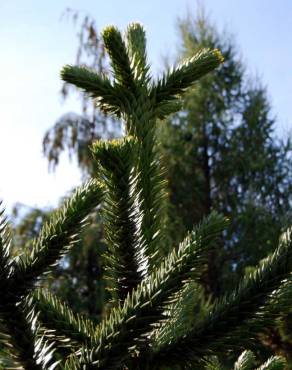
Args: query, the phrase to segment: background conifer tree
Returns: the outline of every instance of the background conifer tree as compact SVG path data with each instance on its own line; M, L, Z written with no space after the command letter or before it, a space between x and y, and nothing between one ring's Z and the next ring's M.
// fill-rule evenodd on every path
M291 163L291 138L279 139L275 132L275 120L272 116L266 90L258 79L249 77L232 37L219 32L202 12L195 18L190 17L179 22L181 38L181 53L186 57L203 46L220 48L225 59L224 67L198 81L196 88L190 89L185 98L183 110L169 119L161 128L161 137L168 170L168 177L172 209L171 218L174 231L173 235L178 235L180 229L182 234L214 208L233 220L222 240L222 247L210 254L208 268L202 280L207 293L215 297L221 295L226 289L230 289L243 273L252 270L256 264L275 248L282 229L286 227L291 215L291 186L292 182ZM289 358L292 351L290 314L280 326L280 330L273 329L262 342L273 351L284 354ZM261 352L265 353L266 349L261 348Z
M290 139L280 140L275 134L275 121L272 116L267 94L260 81L251 82L252 77L248 76L232 38L218 32L202 12L195 19L191 17L180 21L181 53L185 58L203 47L220 48L225 59L224 66L199 81L195 88L189 90L185 97L183 109L162 126L161 138L168 165L168 178L170 186L170 199L174 208L172 216L176 235L180 229L182 234L214 208L218 210L233 220L225 239L225 248L213 258L205 284L209 292L217 297L230 281L230 274L233 280L245 270L246 266L254 266L274 248L282 228L286 224L290 214L292 174L291 169L291 146Z

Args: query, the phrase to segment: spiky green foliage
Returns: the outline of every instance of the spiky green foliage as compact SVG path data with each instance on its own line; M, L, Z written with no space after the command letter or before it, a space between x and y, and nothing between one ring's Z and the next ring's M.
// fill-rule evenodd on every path
M98 342L95 349L89 351L85 348L84 355L85 359L83 363L87 364L94 360L102 368L116 368L120 362L127 359L131 354L128 349L139 351L147 346L149 342L149 335L152 325L163 320L166 313L167 304L177 299L176 293L180 290L189 279L198 279L203 268L207 253L226 224L226 220L216 214L213 214L195 229L193 233L186 237L184 241L179 246L178 250L174 249L161 264L158 268L154 269L150 276L142 281L142 283L127 298L122 305L113 310L108 318L100 324ZM133 337L128 335L132 332L136 334Z
M127 45L123 40L119 31L114 26L107 27L102 34L105 45L110 55L114 74L114 89L115 93L110 95L119 101L118 115L123 117L125 122L126 134L134 137L137 141L139 156L139 160L137 164L138 182L137 186L140 192L140 202L143 213L141 223L142 237L149 260L149 265L155 265L158 260L154 255L157 250L156 245L160 244L160 254L165 255L167 251L162 234L165 211L163 198L166 197L164 183L155 140L156 124L156 119L162 116L156 106L164 104L168 105L170 97L174 101L177 94L182 94L187 87L193 85L198 78L215 68L223 61L220 52L205 50L190 60L186 60L180 67L175 69L156 83L150 83L146 55L146 42L143 28L137 24L131 24L127 30ZM73 83L84 89L92 96L103 102L106 97L104 91L100 92L93 86L88 85L82 68L66 66L60 75L66 82ZM111 106L110 111L116 112L116 105L106 102L107 107ZM144 71L142 81L139 73L135 69L139 68ZM142 58L138 67L137 62L138 56ZM171 86L171 90L166 95L166 89ZM104 85L96 79L96 85ZM179 85L180 81L184 82Z
M285 358L278 356L272 356L264 363L259 367L256 366L257 362L256 357L252 351L244 351L239 357L235 363L233 369L236 370L284 370L286 365ZM223 368L219 361L217 357L213 357L206 360L205 370L222 370Z
M119 114L118 113L124 105L123 102L124 100L122 95L118 96L118 98L114 91L114 88L109 80L104 76L103 78L96 73L84 67L77 67L68 65L63 68L61 75L62 78L69 83L74 82L75 85L82 89L92 97L97 99L96 101L102 110L106 113L110 112Z
M70 248L74 245L78 239L81 228L85 225L88 214L100 203L102 195L102 189L95 180L91 180L82 187L78 188L71 198L64 203L63 207L56 212L48 223L44 225L40 233L39 237L32 241L32 248L19 257L19 261L14 266L11 281L11 289L20 297L30 289L41 276L43 274L48 273L66 252Z
M115 26L109 26L104 29L102 35L105 47L110 57L114 76L114 81L119 85L124 87L128 89L134 94L136 88L133 76L133 72L130 60L125 43L120 32Z
M15 361L25 369L38 370L47 369L52 370L57 366L58 362L54 361L53 356L52 357L54 350L53 343L48 343L46 337L39 332L39 325L37 322L37 315L34 308L29 302L23 302L17 305L9 305L4 313L2 313L3 327L2 331L7 333L7 337L5 339L5 344L10 343L7 347L7 351Z
M151 92L157 107L167 104L171 101L177 99L177 96L182 94L185 90L193 85L197 80L216 68L218 65L218 61L223 63L224 59L220 51L216 49L212 51L206 49L199 52L191 58L184 61L176 68L167 72L158 82L157 86L155 86Z
M17 293L9 288L12 281L11 272L12 261L10 256L9 247L10 240L9 235L8 226L5 218L3 218L4 211L1 211L0 218L0 261L1 267L0 284L1 290L0 313L0 343L4 346L4 350L9 353L16 362L22 365L25 369L40 370L44 368L53 369L51 361L52 354L51 347L47 345L43 337L38 335L38 326L36 322L37 317L34 308L28 302L16 301Z
M139 23L134 23L129 25L126 32L126 36L128 53L130 60L131 64L134 68L134 77L135 81L141 81L141 84L149 82L147 76L149 68L147 61L146 48L146 38L145 31Z
M53 332L54 340L58 339L68 346L68 342L70 339L70 346L75 345L76 346L82 344L90 344L95 339L95 324L84 316L73 312L66 304L61 302L58 298L49 292L38 289L34 293L32 298L36 309L39 313L38 319L43 326Z
M290 229L281 237L278 249L262 263L255 272L245 277L239 285L238 288L218 301L203 321L189 329L188 333L184 333L182 337L169 338L169 342L160 346L158 344L157 353L153 359L154 364L160 361L174 364L184 362L187 364L190 361L201 358L202 354L207 352L216 354L219 349L228 348L231 346L240 348L243 343L248 343L254 338L255 334L266 329L268 324L271 325L271 314L275 314L270 306L271 303L275 309L276 302L273 293L280 285L284 291L286 282L282 280L289 278L292 265L292 248L291 231Z
M2 291L4 288L5 283L7 280L9 276L10 269L9 268L9 251L10 239L8 227L6 219L4 216L4 209L0 211L0 290ZM1 203L0 201L0 205L1 207ZM1 301L0 304L1 306Z
M274 356L269 359L262 365L257 369L260 370L284 370L286 366L286 362L285 359L279 356Z
M50 271L58 261L76 241L80 231L85 223L88 213L100 203L103 192L102 188L95 179L76 190L72 197L65 202L62 208L57 211L41 231L39 237L32 241L32 246L14 261L9 254L9 243L6 220L1 220L0 248L1 272L1 278L0 282L1 288L0 319L1 331L4 335L3 343L9 350L11 354L24 369L53 369L57 362L52 361L52 343L48 346L46 337L39 330L39 325L37 319L36 305L28 298L28 294L40 280L44 274Z
M103 33L104 43L111 59L113 77L112 81L87 70L68 66L62 71L62 79L83 89L101 103L101 107L121 117L124 121L126 137L112 142L99 141L93 145L92 151L97 164L98 180L92 180L74 194L43 228L28 250L15 261L9 256L6 238L0 238L0 263L3 268L1 279L0 329L17 360L24 369L108 369L140 369L187 368L201 365L207 355L218 356L222 350L234 352L271 322L271 317L289 303L290 279L292 268L292 242L290 229L281 238L278 248L250 275L244 278L238 288L217 301L204 312L199 309L200 282L212 250L217 247L229 220L214 211L191 231L178 246L168 250L162 230L165 222L163 212L165 191L156 135L157 123L163 112L169 112L184 93L196 80L220 65L223 61L219 50L204 50L166 74L156 82L150 80L146 55L145 32L139 24L132 24L127 29L125 41L116 27L107 27ZM114 282L113 302L106 317L97 325L82 315L76 314L52 294L34 290L40 283L43 275L50 272L63 255L73 246L88 215L103 200L101 205L108 247L107 259L108 275ZM252 360L251 353L245 352L236 363L236 369L247 369ZM185 313L201 316L199 321L191 319L188 326L183 319ZM267 366L278 366L278 358L270 360ZM6 224L2 222L0 231L5 234ZM219 362L213 361L212 369L218 368Z
M104 214L106 237L109 247L107 255L107 261L108 277L111 281L111 285L115 297L118 300L124 301L128 294L141 282L145 268L142 270L141 266L147 266L147 261L143 255L143 248L139 234L139 223L138 200L135 194L136 176L134 170L135 157L137 153L135 140L130 137L125 139L110 141L98 141L93 146L93 154L99 165L100 174L104 181L108 190L104 205Z
M255 355L250 351L244 351L239 357L234 366L234 370L250 370L252 369L255 362Z
M218 358L216 356L208 358L205 362L205 370L222 370L222 367L220 363Z

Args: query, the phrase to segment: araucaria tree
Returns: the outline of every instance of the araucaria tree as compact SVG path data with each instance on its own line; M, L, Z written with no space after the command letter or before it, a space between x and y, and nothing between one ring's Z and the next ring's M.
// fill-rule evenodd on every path
M124 39L115 27L107 27L101 35L110 58L114 78L110 79L86 68L67 66L61 71L62 79L82 89L91 96L102 111L116 116L124 122L125 137L112 141L97 141L91 149L96 162L96 176L75 192L42 228L40 234L20 256L13 259L8 248L10 238L6 221L1 221L0 256L0 325L1 339L17 368L29 369L141 369L220 368L214 357L224 351L238 353L241 347L252 348L254 336L273 324L274 316L291 304L292 241L290 228L283 234L275 251L263 261L253 273L244 277L238 287L217 300L194 322L185 323L186 313L196 315L196 296L200 294L199 284L211 251L221 242L223 232L229 221L213 211L185 237L178 247L167 248L166 217L167 195L156 137L158 120L179 109L181 96L201 77L220 66L223 60L219 50L203 50L166 73L156 82L152 82L146 57L146 43L144 29L138 24L132 24L127 28ZM42 277L52 271L58 262L75 243L91 211L99 207L105 226L108 248L106 257L108 284L111 289L112 299L106 317L98 324L72 310L53 295L41 288ZM236 370L253 368L257 365L251 352L244 352L235 365ZM283 359L271 358L261 369L284 368Z

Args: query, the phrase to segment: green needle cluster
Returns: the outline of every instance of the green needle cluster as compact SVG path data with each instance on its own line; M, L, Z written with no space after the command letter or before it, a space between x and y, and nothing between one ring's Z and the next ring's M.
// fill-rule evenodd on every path
M211 251L222 243L222 234L228 225L228 220L214 211L190 232L178 246L169 247L166 232L167 189L156 133L162 118L178 109L183 95L200 78L221 65L223 58L219 50L203 50L165 73L156 80L152 78L147 60L145 31L139 23L129 24L124 36L113 26L107 27L102 34L103 42L111 61L112 78L108 78L84 67L65 66L60 74L63 80L80 88L92 97L103 112L114 115L123 121L125 136L116 140L95 142L91 149L96 165L96 178L90 180L73 194L42 228L40 234L18 258L12 258L9 247L10 239L7 223L1 211L0 234L0 342L20 369L179 369L193 368L215 370L222 368L216 357L223 349L231 353L244 346L251 346L250 341L272 323L274 315L291 305L292 240L290 229L283 235L276 250L251 275L245 276L238 287L210 305L204 317L186 324L184 313L195 317L197 313L194 303ZM90 213L97 208L101 212L107 246L105 258L107 284L111 292L110 312L98 324L81 314L73 312L68 306L42 287L42 276L52 272L56 265L76 243ZM245 351L233 366L235 370L262 369L284 369L284 361L274 356L259 368L252 352Z

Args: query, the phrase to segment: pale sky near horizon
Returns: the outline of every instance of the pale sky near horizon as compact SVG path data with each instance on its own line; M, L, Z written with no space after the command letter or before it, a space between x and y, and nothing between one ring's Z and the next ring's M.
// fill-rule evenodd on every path
M94 0L54 0L48 1L26 0L0 0L0 159L0 197L9 208L18 201L30 206L55 206L59 198L73 187L80 183L80 173L75 164L68 161L65 155L55 173L48 173L48 166L41 153L41 143L44 132L51 127L61 114L70 111L78 111L79 105L74 99L63 105L59 95L60 86L59 71L64 64L74 62L77 43L75 35L77 31L70 22L60 20L61 13L68 7L90 13L95 19L100 30L107 24L114 24L123 29L131 21L141 21L147 30L149 58L155 71L159 70L163 56L175 53L177 43L176 30L176 21L178 16L184 16L188 10L195 13L197 5L196 0L123 0ZM292 128L292 0L201 0L214 22L234 35L248 69L253 75L258 74L267 87L274 114L277 118L277 130L282 135Z

